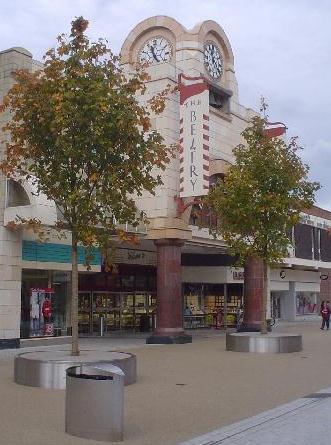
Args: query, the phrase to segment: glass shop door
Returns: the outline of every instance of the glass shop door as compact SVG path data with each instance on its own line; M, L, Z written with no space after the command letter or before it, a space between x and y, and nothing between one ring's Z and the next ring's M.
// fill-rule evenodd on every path
M108 292L93 292L92 295L92 335L98 335L96 336L104 335L106 330L106 319L108 300Z
M121 328L121 320L120 307L121 301L120 294L116 293L108 292L93 292L92 299L92 335L105 335L110 332Z
M78 292L78 330L79 334L84 334L88 335L91 334L92 328L91 304L91 292Z
M126 330L134 330L135 326L135 310L134 303L135 299L133 293L122 293L121 298L121 329Z

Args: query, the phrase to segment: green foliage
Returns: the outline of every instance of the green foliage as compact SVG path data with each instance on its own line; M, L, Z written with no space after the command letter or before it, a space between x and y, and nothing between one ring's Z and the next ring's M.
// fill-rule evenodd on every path
M137 99L144 93L147 76L141 66L128 78L123 74L118 57L113 54L102 39L92 44L84 33L89 23L81 17L72 22L72 33L68 39L64 34L58 37L58 47L47 52L44 58L44 69L32 73L25 70L16 71L15 77L16 83L4 100L2 111L10 110L12 118L5 128L11 138L7 144L5 161L1 163L0 168L9 177L28 179L50 199L54 200L63 215L65 221L77 240L86 246L96 245L106 247L115 229L115 222L137 225L143 216L138 214L133 197L145 190L152 193L157 185L161 184L160 176L151 175L154 167L164 169L168 159L168 152L159 133L151 130L150 113L163 111L165 94L154 97L149 108Z
M148 77L140 65L129 77L125 76L119 64L119 60L107 47L106 42L101 39L96 43L91 43L84 33L89 24L81 17L72 22L72 31L69 38L62 34L58 38L58 47L47 52L44 58L44 69L32 73L25 70L17 71L15 75L16 84L12 87L0 108L1 112L10 111L11 119L4 129L11 138L6 144L6 158L0 164L0 168L8 177L32 182L38 190L55 202L63 217L58 224L59 229L70 229L72 237L72 297L71 301L72 355L79 355L78 336L78 279L77 246L79 242L87 248L86 262L88 266L93 247L99 247L106 256L106 266L111 266L111 257L114 251L113 234L124 240L135 241L133 237L120 230L116 230L116 224L128 223L135 226L144 218L144 214L139 215L133 198L145 191L153 193L156 186L161 184L161 178L152 174L154 168L164 169L168 161L168 151L163 142L161 135L151 129L150 114L163 112L169 88L162 91L144 104L140 96L144 94ZM39 231L38 220L18 221Z
M234 149L235 164L231 166L223 182L219 181L210 191L206 201L212 213L216 214L217 220L211 231L215 236L219 235L223 237L228 246L231 253L239 255L241 264L249 256L262 257L266 263L271 264L280 260L288 255L287 250L290 245L289 233L292 227L299 221L300 212L311 207L314 203L314 192L320 188L319 184L308 180L308 166L303 164L298 154L297 138L292 138L289 143L278 137L269 137L265 134L266 124L266 118L254 117L250 126L244 130L242 134L246 144L241 144Z

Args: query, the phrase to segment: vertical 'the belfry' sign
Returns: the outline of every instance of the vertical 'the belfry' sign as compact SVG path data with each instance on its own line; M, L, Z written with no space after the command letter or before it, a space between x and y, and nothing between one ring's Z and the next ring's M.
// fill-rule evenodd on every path
M180 197L185 197L202 196L208 194L209 184L209 91L208 86L203 77L190 77L180 74L179 77L180 102L180 143L181 147L180 162Z

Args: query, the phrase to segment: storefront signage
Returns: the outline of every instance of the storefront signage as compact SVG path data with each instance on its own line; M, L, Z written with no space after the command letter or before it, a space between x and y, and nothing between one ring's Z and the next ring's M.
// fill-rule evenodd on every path
M301 214L300 223L308 225L324 229L330 229L331 227L331 221L323 218L312 215L306 214Z
M118 248L116 251L116 263L129 264L152 265L156 265L156 252L142 250L128 249L124 249Z
M136 251L128 251L127 253L129 261L130 260L144 259L145 258L145 254L144 252Z
M232 276L233 280L244 280L244 271L232 271Z
M182 74L179 77L180 103L180 143L181 147L180 160L180 197L185 197L202 196L208 194L209 184L209 91L208 86L203 77L189 77Z

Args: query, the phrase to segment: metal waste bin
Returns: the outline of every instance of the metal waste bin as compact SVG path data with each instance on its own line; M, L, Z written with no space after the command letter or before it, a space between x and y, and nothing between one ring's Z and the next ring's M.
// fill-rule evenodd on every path
M102 369L102 365L95 364L94 366L82 365L68 368L66 372L66 391L65 414L65 432L75 436L102 441L123 441L123 410L124 388L124 374L121 369L113 365L107 365L107 370Z

